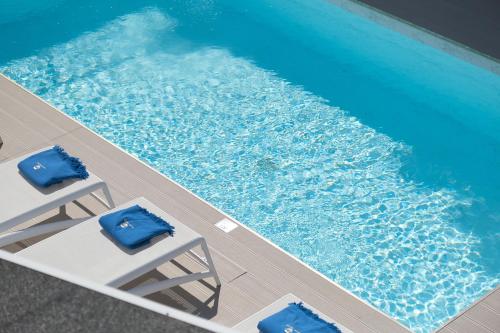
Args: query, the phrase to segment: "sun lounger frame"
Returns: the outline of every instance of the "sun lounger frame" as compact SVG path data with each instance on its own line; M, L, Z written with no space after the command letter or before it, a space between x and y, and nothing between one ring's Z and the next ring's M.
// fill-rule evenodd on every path
M53 268L59 271L64 271L91 281L118 288L168 262L182 254L186 253L200 263L206 270L199 272L191 272L181 276L140 285L126 291L139 296L143 296L186 283L210 278L214 278L217 288L221 284L206 242L203 237L163 211L144 198L137 198L114 209L121 209L138 204L173 224L176 229L173 237L164 235L152 240L151 244L135 250L124 249L117 244L103 231L98 222L100 215L93 217L82 223L53 236L47 238L17 253L18 255ZM203 258L193 251L197 246L201 247Z

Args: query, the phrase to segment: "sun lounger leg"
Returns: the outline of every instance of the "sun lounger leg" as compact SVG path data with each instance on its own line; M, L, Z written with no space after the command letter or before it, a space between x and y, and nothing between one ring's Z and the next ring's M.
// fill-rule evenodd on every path
M110 209L111 208L115 208L115 204L112 198L111 194L107 185L108 184L104 184L103 188L103 192L106 199L108 203Z
M216 271L215 268L213 261L208 248L206 241L203 239L200 244L203 251L208 264L209 272L212 273L215 280L217 286L220 286L221 284L220 280Z
M161 281L138 286L127 291L139 296L143 296L186 283L212 277L213 277L218 287L221 283L212 260L206 241L203 239L199 239L194 242L187 244L182 248L177 249L177 253L173 253L167 261L168 261L182 253L189 253L189 250L198 245L200 245L204 253L206 261L202 265L207 266L208 271L193 273Z
M94 197L97 200L108 208L110 209L115 208L115 204L113 200L110 192L108 187L106 183L103 182L100 184L98 189L102 190L103 193L105 197L105 200L101 198L101 197L94 193L90 193L90 196Z

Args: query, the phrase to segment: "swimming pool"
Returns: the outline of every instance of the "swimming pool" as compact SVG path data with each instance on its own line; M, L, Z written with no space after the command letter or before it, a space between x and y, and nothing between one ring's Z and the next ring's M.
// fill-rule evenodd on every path
M500 118L500 77L346 11L326 1L261 0L257 1L113 1L103 4L99 1L53 0L33 9L26 7L10 9L9 16L0 17L0 39L4 47L0 54L0 71L107 138L223 210L365 300L419 332L429 332L498 284L500 280Z

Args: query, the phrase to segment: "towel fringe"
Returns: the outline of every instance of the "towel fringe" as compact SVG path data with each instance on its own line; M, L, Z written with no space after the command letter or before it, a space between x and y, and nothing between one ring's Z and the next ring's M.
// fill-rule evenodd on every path
M165 231L171 236L173 236L176 228L156 215L152 213L146 209L138 205L137 206L139 209L156 223L164 225L166 225L167 229L169 230Z
M57 145L53 146L53 150L57 152L63 159L69 161L72 168L78 175L75 178L85 179L89 177L89 175L84 164L83 164L81 160L75 157L70 156L61 146Z
M311 310L303 305L303 302L295 303L297 302L291 302L293 303L289 303L289 305L295 305L299 307L305 314L312 318L316 320L319 320L325 323L331 328L335 330L340 333L341 333L341 330L333 323L328 322L321 318L315 313Z

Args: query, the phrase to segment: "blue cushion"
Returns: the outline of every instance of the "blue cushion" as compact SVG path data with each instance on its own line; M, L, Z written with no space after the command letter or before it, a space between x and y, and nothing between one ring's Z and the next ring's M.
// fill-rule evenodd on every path
M174 232L174 227L164 220L138 205L134 206L105 215L100 218L99 222L103 229L117 242L124 247L132 249L148 244L153 237L166 233L172 236Z
M281 333L285 332L290 333L338 333L342 332L332 323L329 323L320 318L309 309L304 307L302 303L290 303L287 307L259 322L258 327L259 331L263 333Z
M34 184L40 187L48 187L53 184L59 183L66 179L86 179L89 175L87 172L85 167L80 160L67 154L62 147L56 145L52 148L35 154L25 159L18 163L18 168L22 175Z

